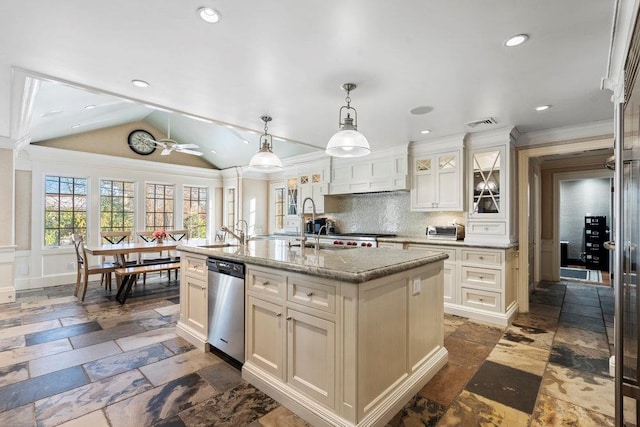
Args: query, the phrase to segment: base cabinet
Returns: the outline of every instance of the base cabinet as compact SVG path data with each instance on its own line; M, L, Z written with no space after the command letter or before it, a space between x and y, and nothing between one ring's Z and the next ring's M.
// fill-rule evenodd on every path
M181 256L180 306L180 317L177 325L177 329L181 336L197 347L203 349L207 347L208 321L208 280L207 257L191 254L187 255L185 254Z
M428 382L447 361L447 352L443 345L442 262L437 262L393 275L358 284L348 283L281 271L261 266L247 266L246 283L246 360L242 377L313 425L329 425L352 426L385 424ZM283 292L266 292L276 282L284 288Z
M411 250L419 250L431 253L446 253L450 256L444 263L444 290L445 312L504 326L508 325L517 312L518 306L516 300L517 285L516 264L515 260L516 252L515 248L503 249L498 249L467 247L452 247L448 245L406 243L405 248Z

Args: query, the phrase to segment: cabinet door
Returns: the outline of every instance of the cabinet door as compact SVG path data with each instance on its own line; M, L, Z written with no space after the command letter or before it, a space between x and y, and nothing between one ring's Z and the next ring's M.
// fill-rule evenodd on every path
M287 181L287 215L298 215L298 180L295 178L288 178Z
M504 215L500 198L501 191L505 186L503 170L504 152L504 148L500 147L491 149L471 152L470 160L471 164L470 184L471 202L469 216L503 217Z
M455 152L450 153L444 153L437 155L435 159L437 175L436 183L437 187L437 208L441 210L462 210L462 199L461 179L460 156Z
M287 382L299 391L320 402L330 408L335 408L335 323L290 309L287 312Z
M208 288L206 280L194 278L187 274L182 274L183 283L182 288L186 295L181 296L181 302L184 301L184 314L183 322L195 331L201 334L206 341L208 320Z
M282 314L282 306L271 303L250 295L247 297L246 314L246 353L247 359L260 368L278 378L284 379L283 358L283 330L282 325L284 321Z
M432 156L416 158L413 163L413 178L412 199L412 209L425 210L437 207L436 182L436 174L434 170L434 160Z

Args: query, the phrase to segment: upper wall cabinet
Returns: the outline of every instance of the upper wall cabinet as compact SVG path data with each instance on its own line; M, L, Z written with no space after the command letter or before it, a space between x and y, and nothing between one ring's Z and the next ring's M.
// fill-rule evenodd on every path
M517 188L516 153L514 142L517 136L515 127L482 133L469 135L467 142L467 153L468 217L465 242L476 243L491 243L508 244L517 241L517 205L516 192Z
M308 197L313 199L316 209L316 213L324 213L327 207L331 209L333 205L330 203L325 203L325 197L328 193L328 179L330 175L330 158L326 156L319 160L307 161L303 161L286 167L285 172L285 180L287 187L287 216L299 216L303 201ZM311 203L306 203L304 214L310 214L313 210Z
M329 185L329 194L343 194L401 190L408 190L407 169L407 149L403 147L376 152L365 157L351 158L332 158L331 181Z
M464 140L464 134L455 137L419 143L413 143L410 147L409 163L411 168L411 211L464 211L464 205Z

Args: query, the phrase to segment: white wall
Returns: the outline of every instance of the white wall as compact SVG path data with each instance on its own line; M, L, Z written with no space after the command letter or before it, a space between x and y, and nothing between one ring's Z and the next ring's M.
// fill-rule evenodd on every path
M242 178L242 219L246 220L248 224L248 229L249 235L268 234L268 219L267 214L269 211L269 182L264 180Z
M182 189L184 185L201 186L209 188L209 213L208 224L215 224L215 189L221 187L220 172L216 170L130 159L36 146L30 146L19 154L16 164L16 170L31 171L31 174L15 173L18 179L31 177L31 201L27 204L23 199L18 206L31 206L31 236L29 249L17 251L15 265L16 279L15 284L17 290L75 282L75 255L73 247L47 248L43 246L43 184L46 175L81 177L88 178L88 198L87 240L88 244L97 244L99 240L99 183L101 179L129 180L136 183L136 229L144 229L144 189L146 183L166 183L175 185L175 228L182 228ZM215 228L210 226L208 232L212 233Z
M559 230L560 241L569 241L568 250L568 258L573 259L580 259L580 255L584 250L584 217L588 215L593 216L607 216L607 226L610 222L611 204L611 183L609 178L591 178L576 180L565 180L560 182Z

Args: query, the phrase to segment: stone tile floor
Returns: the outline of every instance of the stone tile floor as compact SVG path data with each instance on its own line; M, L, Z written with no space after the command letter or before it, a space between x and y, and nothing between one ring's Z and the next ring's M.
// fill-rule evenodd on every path
M178 285L165 277L134 288L134 293L123 307L95 283L91 285L84 304L72 297L73 287L68 285L19 292L16 303L0 306L0 426L220 426L305 426L302 420L241 379L239 372L210 353L202 353L176 335L175 328L179 310ZM389 426L527 426L613 426L613 380L608 375L608 361L611 344L613 294L611 288L567 283L540 285L531 296L531 313L518 315L513 324L504 329L473 322L461 317L445 315L445 346L449 352L449 363L390 421Z

